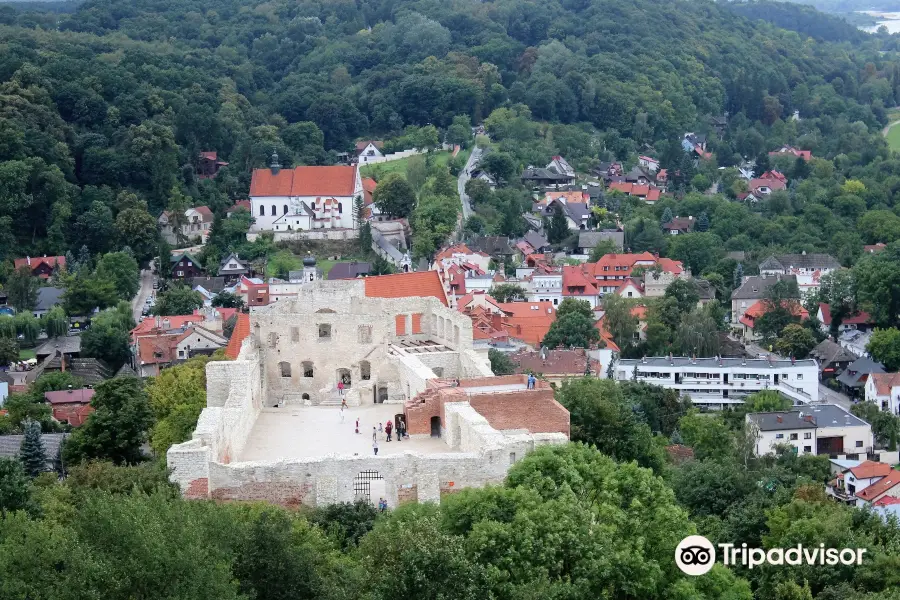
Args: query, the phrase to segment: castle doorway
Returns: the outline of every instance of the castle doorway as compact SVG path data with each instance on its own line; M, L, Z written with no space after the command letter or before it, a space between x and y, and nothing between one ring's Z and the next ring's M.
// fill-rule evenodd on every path
M363 500L370 503L375 504L380 498L385 497L385 482L382 475L377 470L365 470L358 473L354 479L353 486L355 500Z

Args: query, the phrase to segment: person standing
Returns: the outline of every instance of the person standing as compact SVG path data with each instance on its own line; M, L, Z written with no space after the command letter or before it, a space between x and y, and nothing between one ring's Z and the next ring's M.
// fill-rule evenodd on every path
M391 440L392 428L393 430L392 421L388 420L385 427L386 438L386 442L390 442Z
M377 430L375 426L373 426L373 431L372 438L373 436L373 441L376 441L377 439Z
M372 445L375 457L376 456L378 455L378 450L379 450L377 438L373 439L373 443Z
M344 423L345 415L344 408L345 407L341 406L340 411L340 423Z
M344 386L343 380L339 380L337 386L338 391L341 398L343 398Z
M382 423L380 421L378 424L378 433L382 433L383 431Z
M359 418L356 419L355 428L355 433L357 434L361 433L359 431Z

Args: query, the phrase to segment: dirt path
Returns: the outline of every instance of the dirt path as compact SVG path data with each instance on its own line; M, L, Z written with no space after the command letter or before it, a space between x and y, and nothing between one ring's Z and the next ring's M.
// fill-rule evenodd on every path
M882 135L886 137L887 135L889 130L894 126L900 124L900 121L893 121L883 128L882 133Z

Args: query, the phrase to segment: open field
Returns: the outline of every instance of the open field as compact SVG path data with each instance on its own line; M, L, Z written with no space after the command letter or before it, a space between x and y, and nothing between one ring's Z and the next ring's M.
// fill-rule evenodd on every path
M382 178L387 174L396 172L405 175L406 170L409 158L405 158L393 161L366 166L360 169L360 173L362 177L372 177L378 180ZM452 153L448 151L442 151L434 154L436 164L446 166L450 158ZM470 150L462 149L459 154L464 162L468 157Z

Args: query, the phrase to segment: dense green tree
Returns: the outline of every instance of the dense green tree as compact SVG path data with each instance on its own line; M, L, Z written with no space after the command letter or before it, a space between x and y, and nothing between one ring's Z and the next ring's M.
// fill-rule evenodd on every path
M489 184L485 181L481 179L469 179L465 185L465 192L471 201L473 207L477 207L489 204L493 194Z
M638 318L632 313L632 307L629 301L616 294L608 294L602 298L604 314L602 321L603 326L612 338L614 343L619 347L620 351L625 352L634 342L639 322Z
M21 461L26 474L33 478L47 470L47 457L43 444L41 434L41 426L39 422L28 420L24 425L24 435L19 452L19 460Z
M682 261L685 267L694 274L698 275L724 257L724 247L721 238L713 233L706 233L696 232L676 235L669 246L668 254L673 258Z
M72 316L84 316L89 315L96 309L103 309L115 305L119 298L115 282L109 279L96 277L91 275L80 274L69 279L66 284L66 290L63 296L63 305L66 313Z
M14 458L0 457L0 515L5 522L10 512L27 509L30 496L30 487L27 475L20 461Z
M547 237L550 242L554 244L558 244L567 238L570 234L568 223L561 204L556 202L553 210L553 214L550 220L549 227L547 231Z
M7 302L18 311L30 311L34 309L37 303L38 297L38 290L40 286L40 280L32 275L31 269L27 266L23 266L18 269L14 270L7 280L5 286L5 290L7 294Z
M900 243L893 243L881 252L865 256L853 267L853 278L856 288L856 298L868 310L880 327L894 327L900 325Z
M786 326L782 331L775 343L775 349L779 354L800 359L806 358L811 350L816 346L818 342L809 329L799 324L795 323Z
M588 262L597 262L604 256L608 254L613 254L620 251L617 244L612 240L607 239L605 240L600 240L595 247L591 249L588 260Z
M212 298L211 304L213 307L234 308L240 310L244 308L244 302L241 297L231 292L226 291L222 291Z
M400 173L388 173L378 184L373 195L373 200L375 204L382 213L397 218L409 217L416 205L416 196L413 188Z
M504 303L508 302L523 301L526 299L526 290L521 286L517 284L501 283L491 287L488 294L498 302Z
M697 413L690 413L679 420L678 428L686 444L694 449L695 455L698 459L711 458L719 458L730 455L734 449L734 440L724 420L719 416L710 416Z
M142 445L146 442L148 431L153 423L153 416L146 393L140 380L134 377L118 377L99 384L90 404L95 410L88 417L85 423L73 432L64 448L65 460L69 465L92 459L109 460L116 464L136 464L144 459Z
M773 390L765 390L749 395L745 401L745 405L748 412L769 412L786 410L790 409L792 403L789 399L778 392Z
M0 364L5 366L19 360L19 354L20 350L18 342L15 339L3 336L4 337L0 337Z
M508 354L493 348L489 349L489 357L492 373L498 376L512 374L515 372L516 366L510 358Z
M55 306L42 317L42 325L45 332L49 338L66 335L69 328L69 324L64 309L59 306Z
M344 550L348 550L357 546L361 540L373 527L378 514L375 505L361 500L351 503L338 503L316 508L308 515L308 519L319 527Z
M511 182L516 174L516 164L512 156L507 153L494 151L482 156L478 163L478 167L491 176L498 185L502 185Z
M830 334L836 339L841 325L845 319L853 316L858 313L856 301L856 292L852 272L848 270L839 269L828 273L822 276L818 293L818 300L829 305L832 322L829 327Z
M95 318L88 329L81 334L81 354L85 357L92 357L105 361L112 369L117 370L131 358L129 330Z
M203 297L197 292L186 286L176 286L158 295L152 309L153 314L162 316L181 315L189 315L196 309L202 308L203 304Z
M900 369L900 330L894 328L882 329L876 328L873 333L866 347L867 352L869 352L873 359L883 364L886 369L890 372L894 372Z
M110 281L115 288L120 300L130 300L136 295L140 285L140 270L137 262L132 255L127 252L115 252L103 255L97 262L96 277L100 279Z

